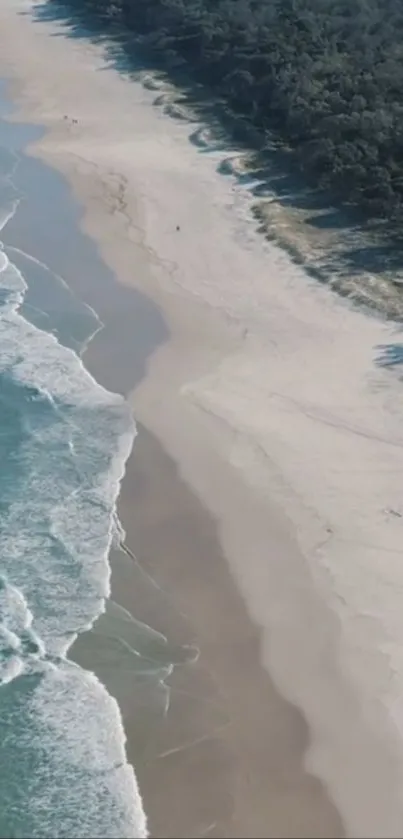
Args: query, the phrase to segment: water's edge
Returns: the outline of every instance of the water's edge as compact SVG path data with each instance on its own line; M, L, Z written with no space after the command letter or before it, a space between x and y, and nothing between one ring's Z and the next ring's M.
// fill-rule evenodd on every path
M87 274L88 284L92 274L99 287L101 262L94 247L79 230L79 212L65 205L71 202L68 187L60 176L37 161L24 155L24 148L43 132L36 127L13 124L3 119L13 109L2 85L0 107L0 148L3 165L3 202L6 206L1 220L3 285L13 315L28 325L30 334L46 341L49 355L62 349L64 356L79 366L87 383L82 392L84 411L86 400L85 388L95 387L107 400L124 407L125 422L130 421L119 444L119 461L115 465L114 490L110 499L111 516L105 548L105 577L96 612L88 622L79 622L79 634L88 631L96 620L101 645L112 649L118 636L126 635L126 645L130 644L136 657L147 661L158 683L172 670L168 655L160 656L166 640L134 620L131 615L110 601L110 565L107 558L113 542L117 548L123 536L116 514L118 493L134 440L135 431L128 407L121 398L102 389L84 368L82 360L94 338L105 327L98 314L70 291L66 276L76 269ZM117 780L121 795L133 798L129 808L135 807L135 825L123 802L108 802L115 822L109 829L108 835L142 836L146 834L146 822L144 812L140 810L140 801L134 774L131 783L127 774ZM62 659L77 680L77 666L71 662L72 645L78 632L69 627L62 645L55 644L52 651L51 632L43 647L39 638L36 658L53 656L54 662ZM106 828L101 814L96 825L91 821L91 802L87 802L84 824L76 823L66 814L64 829L59 817L58 830L70 835L103 835ZM16 826L7 822L7 812L3 813L4 829L14 831L13 835L54 835L55 824L43 824L44 812L40 807L35 819ZM121 752L111 759L117 772L123 771L124 738L121 718L116 701L108 696L103 716L111 710L122 733ZM161 317L156 313L154 329L150 330L150 345L142 349L142 354L147 355L164 335ZM131 296L143 312L151 306L134 291ZM60 209L63 248L58 238L57 205ZM114 282L113 276L102 266L105 286ZM53 225L54 239L50 246L46 215ZM8 662L9 681L13 681L20 665L14 670ZM34 378L32 399L42 392ZM79 247L71 249L69 239L73 235L79 242ZM139 376L144 372L145 358L139 358ZM5 273L12 274L12 284L4 285ZM77 806L72 788L70 805ZM36 625L35 616L29 616L28 624ZM95 743L98 736L95 730L90 735ZM48 260L45 256L48 250L53 251ZM49 356L45 367L50 368L51 360ZM54 401L54 394L49 391L49 399ZM103 746L110 752L111 744ZM97 707L92 709L93 714L99 712ZM60 191L55 202L55 190ZM89 671L89 679L95 679Z

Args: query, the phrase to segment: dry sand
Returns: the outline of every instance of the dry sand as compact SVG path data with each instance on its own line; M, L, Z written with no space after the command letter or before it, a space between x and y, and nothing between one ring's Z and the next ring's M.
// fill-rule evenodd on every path
M325 784L350 836L403 836L403 579L402 548L403 392L397 374L376 364L380 344L392 347L400 340L393 326L354 310L326 289L318 287L278 249L260 239L249 222L249 197L237 184L216 174L221 152L201 153L187 140L192 129L152 106L156 94L118 73L105 59L104 47L60 36L62 25L32 19L30 2L1 0L2 71L13 79L22 117L51 129L32 151L65 173L86 210L83 223L120 281L144 291L162 307L172 339L151 357L146 376L133 394L134 413L174 461L178 475L215 519L219 543L211 552L218 557L207 580L199 569L206 560L199 531L180 538L188 520L170 465L159 476L150 440L139 444L130 475L150 470L141 519L133 506L133 547L138 539L144 554L156 553L151 568L189 618L201 649L201 662L219 681L232 715L245 731L245 741L233 722L230 749L234 778L223 768L233 808L225 829L236 835L334 835L341 829L334 811L300 763L305 748L305 766ZM309 745L300 718L279 701L257 666L257 652L281 694L300 709L309 726ZM170 522L172 562L164 566L164 522ZM196 783L206 784L214 751L199 766ZM283 795L279 825L261 827ZM240 594L223 578L225 561ZM271 721L275 719L276 743L269 736ZM318 821L310 823L307 813L314 807ZM144 791L153 785L144 771ZM170 792L165 807L178 798ZM176 789L186 775L179 771Z

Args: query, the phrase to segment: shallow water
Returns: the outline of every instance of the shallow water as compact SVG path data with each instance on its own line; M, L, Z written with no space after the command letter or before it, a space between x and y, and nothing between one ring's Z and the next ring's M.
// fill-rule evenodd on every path
M127 459L135 436L135 425L125 398L100 386L85 368L80 357L103 324L97 314L73 293L55 269L56 242L52 241L53 268L31 251L35 232L33 199L24 192L24 166L32 174L36 162L20 156L21 148L38 134L37 130L0 121L0 287L0 724L3 748L0 757L0 837L144 836L145 818L133 770L126 760L123 729L118 706L96 676L68 660L67 654L75 638L98 621L93 645L94 667L100 654L95 642L101 635L109 639L101 665L105 666L114 644L124 648L128 673L153 679L166 703L167 691L162 682L172 669L172 653L164 638L109 601L110 588L109 552L112 543L118 544L123 534L116 515L116 502ZM0 115L7 113L7 103L2 99ZM13 228L12 245L6 234Z

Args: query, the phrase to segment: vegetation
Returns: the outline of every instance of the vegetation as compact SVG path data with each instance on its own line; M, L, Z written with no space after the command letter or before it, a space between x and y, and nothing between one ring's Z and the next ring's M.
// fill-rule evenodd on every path
M300 167L320 185L331 190L343 202L360 207L370 217L388 222L388 228L398 233L403 217L403 6L399 0L235 0L73 0L74 4L108 20L114 20L143 38L146 44L176 66L186 65L196 79L202 81L222 97L230 111L242 117L261 138L262 148L274 129L291 148Z

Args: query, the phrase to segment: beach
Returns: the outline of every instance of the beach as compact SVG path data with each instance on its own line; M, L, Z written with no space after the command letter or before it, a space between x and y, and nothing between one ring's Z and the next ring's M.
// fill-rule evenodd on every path
M313 281L280 250L254 230L249 192L217 171L227 152L199 148L189 140L196 127L163 112L145 73L131 79L96 38L72 32L62 15L52 17L48 4L3 0L0 11L3 42L0 70L17 109L8 119L44 127L28 154L64 175L82 212L81 225L114 277L112 285L86 270L79 254L63 245L63 218L53 218L55 242L46 246L46 225L31 234L30 252L40 260L47 246L53 256L53 267L106 324L89 343L83 361L100 385L129 398L138 431L117 504L128 553L112 551L112 599L139 621L167 640L164 679L134 679L119 656L103 658L104 635L95 626L73 646L73 658L89 670L94 670L118 702L123 715L128 759L134 766L152 836L374 836L403 835L403 683L402 540L403 398L398 366L387 366L402 338L396 325L359 309Z

